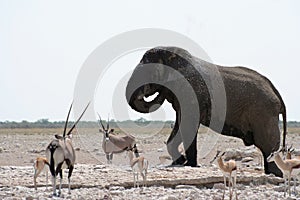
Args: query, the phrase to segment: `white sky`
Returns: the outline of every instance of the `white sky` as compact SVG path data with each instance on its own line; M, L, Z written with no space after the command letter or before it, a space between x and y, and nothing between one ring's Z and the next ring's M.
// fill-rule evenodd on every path
M11 1L0 0L0 67L1 71L0 88L1 93L0 108L0 121L11 120L19 121L24 120L34 121L43 118L48 118L52 120L64 120L70 103L72 101L75 81L82 64L91 52L103 42L111 37L126 31L141 28L160 28L172 30L185 35L197 42L207 53L214 63L228 66L235 65L245 66L256 70L269 78L280 92L286 104L288 113L288 120L300 120L300 111L298 104L300 97L300 68L298 59L300 55L300 1L259 0L239 1L183 1L126 1L107 1L103 3L95 1ZM105 116L112 112L111 108L112 94L118 81L127 72L135 67L143 52L139 52L122 58L112 65L111 72L106 73L108 84L99 83L98 91L95 95L95 108ZM174 113L167 104L162 119L174 119ZM130 111L133 118L145 116ZM152 119L161 119L160 114L155 114ZM125 95L120 101L125 101Z

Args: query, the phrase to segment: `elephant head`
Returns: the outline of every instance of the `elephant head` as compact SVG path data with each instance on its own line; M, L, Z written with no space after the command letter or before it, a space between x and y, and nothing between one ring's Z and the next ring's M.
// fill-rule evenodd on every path
M163 62L159 52L156 50L152 51L149 51L145 54L140 62L135 69L128 83L126 90L126 96L128 104L135 110L142 113L147 113L152 112L158 109L163 103L165 99L165 95L166 89L163 85L164 74L164 70L162 66ZM157 93L159 94L152 100L148 102L144 99Z
M150 50L146 52L140 62L135 69L131 77L128 82L126 90L126 96L128 104L135 110L142 113L147 113L152 112L156 110L163 104L166 99L170 100L170 96L172 92L169 87L171 83L185 77L181 76L178 72L181 70L176 68L178 66L185 66L189 63L186 57L192 57L187 51L182 49L169 47L169 48L162 47L158 47ZM151 102L144 99L157 93L157 95ZM178 59L178 55L185 55L185 58Z

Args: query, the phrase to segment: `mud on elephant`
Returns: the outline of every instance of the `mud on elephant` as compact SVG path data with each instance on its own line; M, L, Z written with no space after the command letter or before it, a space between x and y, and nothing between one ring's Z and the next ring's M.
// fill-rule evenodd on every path
M205 61L193 56L185 50L177 47L157 47L147 51L133 72L126 89L126 97L129 104L134 110L143 113L147 113L152 112L159 108L166 100L171 103L173 108L176 112L176 119L174 127L168 139L167 144L168 151L173 160L173 165L180 165L197 166L197 132L200 124L208 127L215 131L224 135L237 137L243 140L244 144L248 146L253 144L261 150L264 158L265 173L272 173L278 176L282 176L281 172L274 163L268 163L266 159L273 149L278 149L280 140L280 130L278 126L279 120L279 114L282 114L283 120L283 146L285 146L286 128L286 110L285 105L278 91L268 79L255 71L244 67L226 67L213 64ZM185 150L185 157L178 152L178 147L182 142ZM146 101L144 98L158 93L152 101Z

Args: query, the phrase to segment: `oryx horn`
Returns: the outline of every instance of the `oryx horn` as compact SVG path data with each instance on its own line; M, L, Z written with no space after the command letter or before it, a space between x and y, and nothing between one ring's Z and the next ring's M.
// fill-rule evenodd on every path
M90 102L89 102L80 116L77 120L73 125L69 131L68 131L67 135L69 135L75 127L86 111L88 107L90 104Z

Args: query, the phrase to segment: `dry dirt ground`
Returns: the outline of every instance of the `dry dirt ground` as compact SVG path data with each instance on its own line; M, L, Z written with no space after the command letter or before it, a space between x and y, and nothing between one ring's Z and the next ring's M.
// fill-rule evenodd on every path
M241 199L284 199L282 179L264 175L260 163L260 152L254 147L245 147L240 139L222 136L201 127L198 137L198 158L199 168L180 167L170 168L165 167L169 162L161 164L158 156L168 155L165 144L171 129L167 128L160 130L140 128L133 130L129 129L115 130L122 135L124 131L135 135L139 148L144 156L149 160L150 166L148 180L148 186L144 188L133 188L132 174L130 170L128 158L125 152L114 156L112 165L107 165L105 156L101 148L102 136L96 129L79 129L73 135L73 141L76 152L76 163L72 178L72 195L67 195L67 189L63 188L63 196L57 199L130 199L134 198L141 199L222 199L223 183L222 175L216 166L209 163L216 153L217 149L230 152L227 156L236 156L239 169L237 181L237 196ZM46 147L56 134L60 134L63 129L0 129L0 199L47 199L52 193L49 186L46 191L45 184L45 172L38 179L38 191L33 190L33 161L38 156L44 156ZM300 131L294 130L288 135L287 140L289 144L293 143L294 147L299 148ZM237 155L249 152L247 159L238 156ZM300 197L293 193L291 199L296 199ZM63 182L65 187L67 182L65 173ZM49 174L49 185L51 181Z

